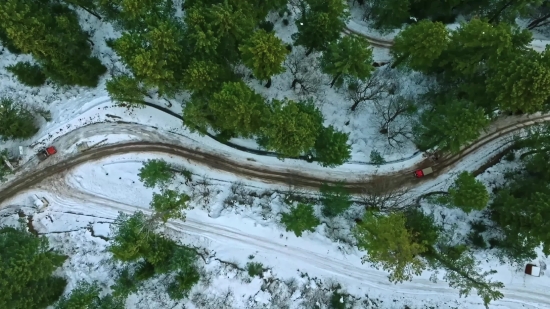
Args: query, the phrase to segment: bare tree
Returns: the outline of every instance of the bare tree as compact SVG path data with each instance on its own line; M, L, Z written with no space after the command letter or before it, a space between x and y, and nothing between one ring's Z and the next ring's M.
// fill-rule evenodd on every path
M351 100L353 104L350 109L353 113L360 104L367 101L380 100L387 98L390 95L394 94L398 88L397 79L392 79L389 68L385 68L376 71L365 81L354 79L348 82L346 99Z
M391 178L383 176L377 176L375 175L363 188L361 195L361 201L365 204L366 208L375 208L385 212L391 212L403 210L403 209L408 207L407 199L410 188L404 186L400 186L394 183Z
M375 113L376 119L379 123L379 133L386 135L389 145L393 147L399 147L412 136L412 128L410 118L416 109L413 100L400 96L393 96L384 100L376 99L372 101L375 109Z
M306 57L302 48L296 48L296 51L289 55L285 61L285 65L288 70L293 75L293 80L291 84L291 88L300 95L308 96L309 95L313 95L319 92L322 81L322 76L317 68L318 68L317 60L313 57Z

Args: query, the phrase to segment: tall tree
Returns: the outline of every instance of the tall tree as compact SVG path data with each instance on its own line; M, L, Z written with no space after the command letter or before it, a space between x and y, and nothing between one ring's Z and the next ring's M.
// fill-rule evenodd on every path
M515 112L520 111L527 113L533 113L542 111L550 96L550 49L548 48L541 54L533 50L514 54L510 60L506 61L502 61L498 63L493 74L487 79L487 91L491 93L499 107L503 110Z
M226 130L240 136L249 137L259 133L261 126L265 123L268 109L262 97L247 86L244 82L240 81L241 82L224 83L221 91L214 93L212 98L208 106L211 110L216 123L222 130Z
M334 129L335 128L331 125L327 127L322 128L316 140L314 148L315 148L315 156L321 166L326 167L334 167L343 164L351 158L351 145L348 144L349 133L344 133Z
M26 230L26 227L22 224L19 228L5 227L0 228L0 291L0 308L26 309L31 308L41 309L50 306L62 294L67 281L61 277L53 276L53 272L64 263L66 257L54 250L50 250L48 239L44 237L36 237Z
M410 232L406 227L406 217L401 213L392 213L387 216L368 211L365 215L361 223L357 224L354 230L358 248L366 250L366 254L363 258L363 262L367 262L371 263L376 267L380 267L385 270L390 272L389 279L392 282L401 282L411 280L414 275L419 275L426 268L426 264L422 259L420 255L428 249L424 243L415 241L415 235Z
M141 82L147 89L156 88L161 96L164 95L171 97L182 90L181 80L186 64L184 49L183 27L178 21L167 19L158 22L143 29L133 30L123 33L121 37L117 39L113 42L113 48L121 58L124 63L128 65L136 79Z
M145 187L153 188L158 185L162 187L169 183L174 177L174 172L171 165L164 160L160 159L150 159L144 162L138 173L139 179L143 182Z
M106 89L112 100L116 102L118 105L125 106L129 108L144 108L146 104L143 104L143 97L148 94L143 85L136 78L126 74L114 76L106 82Z
M299 32L294 35L295 45L303 46L307 49L306 56L310 54L314 51L321 51L325 50L329 43L336 41L340 36L341 31L345 27L345 23L349 15L347 11L345 2L340 0L306 0L301 2L301 16L295 22Z
M150 204L151 208L155 211L155 216L160 218L164 223L169 219L174 219L185 220L186 217L183 210L187 208L187 203L190 199L190 197L183 193L179 193L176 191L168 189L162 189L160 193L153 193L153 198Z
M39 65L33 64L29 62L19 62L14 65L7 66L6 70L14 74L18 81L23 84L29 86L33 87L37 87L41 86L45 83L47 78L42 69Z
M0 28L4 29L7 37L14 45L24 53L29 53L38 61L47 77L60 85L76 85L92 87L96 87L100 75L107 71L98 59L91 56L91 49L88 42L88 34L81 29L76 14L64 5L54 2L44 2L29 0L7 0L0 2Z
M489 194L484 184L480 181L475 179L473 175L465 171L460 173L449 190L449 202L450 204L463 210L468 213L474 210L480 210L484 209L489 201Z
M326 183L324 183L320 188L321 198L321 202L323 206L322 210L322 214L330 218L335 217L341 214L345 211L350 208L353 203L349 191L344 187L344 183L338 183L332 186Z
M403 30L395 37L393 45L390 52L394 59L392 66L396 66L403 64L414 70L426 73L432 73L441 55L447 48L450 41L450 35L444 24L439 22L432 22L427 20L423 20L419 22L409 26Z
M20 103L16 102L9 98L0 98L0 140L16 139L20 138L24 139L32 137L38 130L38 128L35 124L35 118L31 111Z
M273 32L269 32L269 33L262 29L258 29L253 33L251 37L246 40L239 48L242 53L242 57L244 64L252 70L256 78L263 80L268 80L266 87L270 88L271 82L271 76L284 72L284 68L282 64L286 56L289 52L286 48L281 39L277 38Z
M273 100L271 106L271 115L268 119L266 126L262 128L263 139L260 139L260 144L268 149L277 151L281 156L291 156L296 157L310 150L314 147L319 132L322 127L323 117L320 111L314 105L312 101L306 101L296 102L289 100Z
M192 60L183 75L183 87L188 90L194 92L201 93L205 93L213 91L219 86L217 84L221 74L221 66L211 61L204 61Z
M330 84L332 88L338 79L342 77L353 77L363 81L369 77L374 69L372 65L372 50L367 42L363 39L356 36L346 36L338 41L329 43L327 49L323 54L320 62L321 68L324 72L334 77Z
M485 111L472 103L465 100L460 100L446 95L436 100L446 103L436 103L437 105L421 114L419 122L414 128L414 136L416 145L424 150L437 146L442 150L447 150L457 154L461 147L479 137L480 131L488 125L489 121L485 115Z
M281 221L285 226L287 231L292 231L297 237L301 237L304 231L314 232L316 227L320 224L320 220L314 215L314 210L312 205L300 203L296 206L292 206L289 213L283 213L282 216Z
M123 298L114 298L109 295L100 298L101 289L96 282L90 283L83 281L79 281L76 286L69 295L62 296L56 304L55 303L54 309L124 309L125 307Z

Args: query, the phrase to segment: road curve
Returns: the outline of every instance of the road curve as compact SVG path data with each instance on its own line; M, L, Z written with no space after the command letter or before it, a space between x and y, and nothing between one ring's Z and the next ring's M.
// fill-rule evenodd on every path
M214 148L203 147L198 144L192 145L186 145L177 141L184 139L180 136L167 137L144 125L133 123L102 123L77 129L58 138L54 145L59 145L61 149L68 148L83 137L83 132L87 132L93 136L104 134L123 133L128 132L139 133L146 138L153 136L149 141L128 141L95 148L83 153L73 154L64 158L60 156L54 161L45 164L23 168L16 178L0 187L0 203L12 197L20 191L37 184L46 178L67 170L85 162L96 160L113 155L140 152L157 152L181 157L218 170L227 172L247 178L275 184L288 184L298 187L310 189L319 187L324 182L329 182L345 181L351 192L355 194L361 193L365 185L375 181L387 181L395 188L404 186L413 187L444 173L457 163L485 145L502 137L525 127L550 120L550 115L534 115L508 117L497 120L491 128L477 141L463 148L459 154L444 156L435 164L427 159L410 168L393 173L351 180L348 174L329 169L331 177L325 177L307 173L304 168L285 167L277 169L238 158L229 154L216 152ZM416 179L411 175L414 169L427 167L433 165L435 173L423 179ZM29 164L35 164L32 160Z

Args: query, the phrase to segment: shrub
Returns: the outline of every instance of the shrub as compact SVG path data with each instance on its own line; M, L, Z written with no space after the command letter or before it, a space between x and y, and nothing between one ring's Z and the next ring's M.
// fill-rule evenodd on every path
M6 67L8 71L15 75L15 76L19 82L25 85L33 87L38 87L43 85L46 80L46 76L42 70L41 67L35 64L31 64L30 62L18 62L17 64Z
M2 140L15 139L20 138L24 139L32 137L38 130L34 123L34 116L30 110L24 107L19 103L17 103L10 99L6 98L2 98L0 101L0 135Z
M257 276L261 278L263 277L263 264L258 262L249 262L246 264L246 268L250 277L254 277Z
M371 163L378 167L381 165L386 163L385 159L381 156L380 152L376 150L372 150L370 154L370 157Z
M274 24L270 21L264 21L260 22L258 27L261 29L265 30L267 32L272 32L274 28Z
M330 218L335 217L341 214L345 211L352 205L351 196L347 190L343 187L343 183L338 183L332 186L325 183L321 186L320 191L322 196L321 201L323 205L322 211L323 215Z

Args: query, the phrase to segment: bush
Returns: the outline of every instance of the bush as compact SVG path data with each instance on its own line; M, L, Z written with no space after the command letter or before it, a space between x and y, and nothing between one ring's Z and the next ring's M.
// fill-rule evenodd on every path
M371 163L378 167L381 165L386 163L385 159L381 156L380 152L379 152L376 150L372 150L370 154L370 157Z
M20 138L24 139L32 137L38 130L34 123L34 116L29 109L28 109L8 98L2 98L0 101L0 135L2 140L15 139Z
M161 159L152 159L146 161L140 169L138 175L141 182L142 180L144 187L152 188L158 185L162 186L166 185L169 181L173 179L174 175L170 164L165 161Z
M515 159L515 152L511 151L509 152L504 156L504 160L509 161L514 161Z
M314 210L312 205L308 204L299 203L296 207L291 207L290 213L286 213L282 214L281 222L285 225L287 231L293 231L297 237L301 237L304 231L309 231L313 232L318 225L320 224L320 220L314 215Z
M323 205L322 211L323 215L330 218L335 217L341 214L345 211L352 205L351 196L348 191L344 188L343 183L338 183L332 186L325 183L321 186L320 191L322 196L321 201Z
M43 85L46 80L46 76L42 70L41 67L35 64L31 64L30 62L18 62L17 64L6 67L8 71L15 75L15 76L19 82L25 85L33 87L38 87Z
M289 24L289 20L287 19L283 19L282 21L285 26L288 26Z
M248 262L246 265L246 266L248 273L249 276L252 277L259 276L257 277L263 278L263 265L262 263L254 262Z

